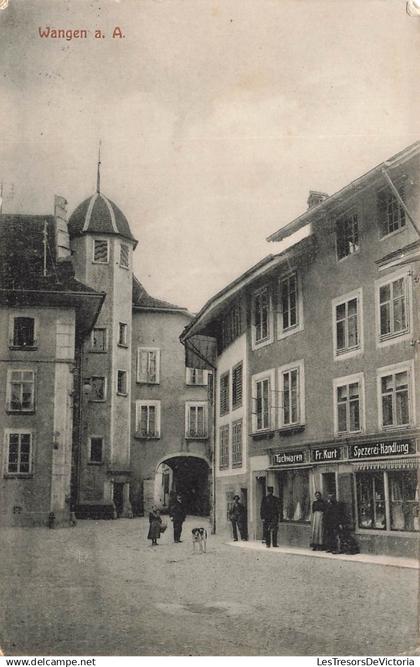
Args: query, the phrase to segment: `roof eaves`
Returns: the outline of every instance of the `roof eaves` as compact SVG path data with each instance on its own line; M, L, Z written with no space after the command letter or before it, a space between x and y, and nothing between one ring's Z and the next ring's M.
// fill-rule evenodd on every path
M175 313L179 313L184 314L192 318L195 316L187 310L189 309L182 307L171 307L149 306L144 306L133 303L133 310L140 311L163 312Z
M391 169L403 163L420 152L420 140L409 146L389 159L383 162L348 184L319 204L309 209L289 223L284 226L266 238L267 241L272 242L281 241L297 231L307 224L316 216L323 213L334 203L340 200L347 198L368 185L372 179L378 176L381 170L385 167Z
M217 306L235 296L239 290L247 285L255 279L267 273L278 266L281 262L286 260L287 255L290 254L290 248L274 255L269 255L252 267L246 271L209 299L186 327L181 335L181 341L185 340L189 332L204 316L208 314Z

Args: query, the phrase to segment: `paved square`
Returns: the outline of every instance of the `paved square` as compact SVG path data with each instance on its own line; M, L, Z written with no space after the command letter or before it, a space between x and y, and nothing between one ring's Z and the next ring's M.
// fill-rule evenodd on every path
M38 654L99 655L370 655L411 654L415 651L417 626L418 571L412 569L310 557L283 553L275 555L265 550L232 548L218 536L209 536L207 555L192 554L191 527L203 524L203 519L188 519L184 525L183 544L173 545L171 523L157 547L152 548L146 538L148 523L143 519L94 522L81 520L74 529L3 529L0 551L1 634L0 643L6 655Z

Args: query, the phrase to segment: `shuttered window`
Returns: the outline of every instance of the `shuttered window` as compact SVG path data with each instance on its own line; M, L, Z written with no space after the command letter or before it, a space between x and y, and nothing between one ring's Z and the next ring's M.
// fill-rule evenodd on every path
M108 240L104 239L94 239L93 258L94 263L108 263L109 259L109 245Z
M220 427L219 434L219 469L225 469L229 467L229 425L224 426Z
M125 244L121 244L120 249L120 267L128 269L129 267L129 249L128 245Z
M232 422L232 467L242 467L242 419Z
M236 409L242 405L242 401L243 369L242 361L241 363L234 367L232 371L232 409Z
M220 381L220 415L228 414L229 410L229 372L228 372L221 376Z

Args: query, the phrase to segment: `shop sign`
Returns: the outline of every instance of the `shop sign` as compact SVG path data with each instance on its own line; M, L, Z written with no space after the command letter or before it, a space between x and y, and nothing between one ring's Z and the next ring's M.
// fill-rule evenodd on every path
M415 440L411 439L407 439L403 440L396 440L382 441L370 443L354 444L349 446L350 458L360 460L374 457L401 456L415 454L416 452Z
M275 454L273 454L273 464L282 465L296 464L305 463L305 458L304 451L299 451L293 450L295 451L287 451Z
M313 462L337 461L341 459L341 447L322 447L311 450L311 458Z

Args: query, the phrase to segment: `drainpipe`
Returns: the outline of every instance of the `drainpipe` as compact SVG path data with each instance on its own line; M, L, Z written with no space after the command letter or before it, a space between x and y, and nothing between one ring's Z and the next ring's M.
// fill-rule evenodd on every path
M213 369L212 404L213 417L211 445L212 455L212 534L216 534L216 453L215 449L216 437L216 391L217 369Z

